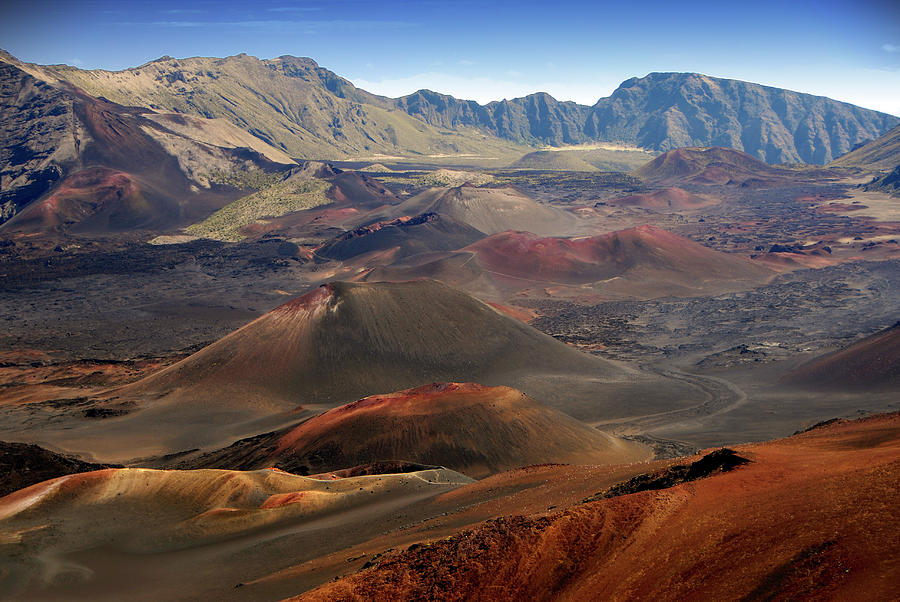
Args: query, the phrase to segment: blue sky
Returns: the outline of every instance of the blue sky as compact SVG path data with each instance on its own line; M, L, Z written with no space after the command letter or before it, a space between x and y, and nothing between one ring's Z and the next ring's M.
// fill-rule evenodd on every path
M549 2L469 0L419 2L343 0L274 1L120 1L0 0L0 46L23 60L40 63L68 63L84 68L123 69L162 56L224 56L244 52L264 59L286 54L309 57L369 91L396 97L423 87L483 102L545 90L560 99L591 104L610 93L622 80L654 71L690 71L750 81L817 94L900 115L900 3L895 0L795 0L739 2L719 1L622 1L614 3L559 0Z

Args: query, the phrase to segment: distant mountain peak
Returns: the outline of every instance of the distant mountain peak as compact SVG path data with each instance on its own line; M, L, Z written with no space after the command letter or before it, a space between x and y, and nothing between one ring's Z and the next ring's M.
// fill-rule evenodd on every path
M897 117L817 96L691 72L655 72L626 80L609 96L590 106L559 100L543 91L484 105L426 89L394 100L370 93L305 57L283 56L262 60L244 53L224 58L174 58L166 55L139 67L116 72L98 70L84 71L71 67L26 65L28 71L50 82L65 80L90 94L123 105L223 119L296 158L342 158L380 153L428 154L479 153L488 147L523 154L515 145L574 145L595 142L612 142L663 152L680 147L728 146L770 163L797 162L824 164L849 151L860 142L876 138L900 123ZM15 58L0 50L0 59L22 66ZM455 130L452 140L445 130Z

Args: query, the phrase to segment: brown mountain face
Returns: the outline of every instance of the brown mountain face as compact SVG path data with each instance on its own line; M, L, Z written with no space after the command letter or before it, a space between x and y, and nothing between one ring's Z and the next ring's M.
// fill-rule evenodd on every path
M830 165L844 167L857 167L868 170L890 170L900 166L900 125L878 137L858 146L849 152L834 159Z
M694 73L652 73L645 77L629 79L621 84L610 97L601 99L592 107L557 101L544 93L482 105L425 90L396 100L400 108L429 123L449 127L464 125L478 127L501 137L533 144L578 144L593 141L620 142L660 152L687 146L719 146L737 149L769 163L797 162L824 164L852 149L857 144L875 138L900 123L897 117L825 98L747 82L712 77Z
M0 84L4 92L0 106L4 139L0 209L8 230L81 229L100 232L139 228L164 228L186 224L205 216L240 195L232 189L223 189L210 182L211 171L274 170L294 162L287 156L237 128L203 119L151 114L145 109L128 107L93 97L65 83L42 80L0 56Z
M502 516L446 538L428 537L425 543L372 560L370 567L291 600L372 600L376 599L487 600L776 599L886 599L895 598L900 540L896 536L897 479L900 475L900 416L894 413L853 422L843 421L783 440L734 447L735 454L750 461L731 470L714 472L708 477L655 490L621 486L597 494L560 512L546 513L546 502L528 515ZM656 474L632 479L630 483L651 482Z
M653 226L641 226L636 228L590 237L568 239L562 238L541 238L526 232L506 232L492 236L468 246L465 250L474 253L479 263L491 272L524 278L571 283L585 283L616 278L633 278L637 280L669 280L682 286L703 286L704 281L727 280L763 280L771 276L771 272L755 265L748 259L720 252Z
M786 170L771 166L745 153L729 148L713 147L711 148L677 148L660 155L635 171L635 175L649 182L660 185L670 185L682 183L732 185L741 185L747 187L765 187L774 185L788 177Z
M595 141L623 143L661 152L684 146L724 146L741 150L768 163L797 162L824 164L899 124L899 118L824 98L756 84L689 73L655 73L626 81L608 98L601 99L592 107L556 100L544 92L484 105L425 90L394 100L367 93L307 58L284 56L263 61L243 54L225 58L161 58L141 66L117 72L80 70L73 67L25 65L6 55L6 59L51 84L66 81L91 94L127 106L139 106L150 110L222 119L294 157L328 159L377 153L426 155L467 153L515 160L528 150L521 145L565 145Z
M482 132L433 127L395 108L394 101L365 92L308 58L286 56L265 60L241 54L224 58L197 57L178 59L166 56L137 67L115 72L99 70L86 71L67 66L25 66L51 79L69 82L92 95L130 106L138 106L159 112L169 112L222 119L294 157L309 159L337 159L360 154L416 154L489 153L515 157L524 151L516 144L494 137L486 140Z
M581 353L497 311L466 294L432 280L401 283L350 284L337 282L325 285L283 305L184 360L117 393L121 396L152 399L189 408L263 413L290 409L302 404L326 404L332 406L379 391L394 391L428 382L474 379L491 385L513 380L524 365L534 372L592 370L599 376L620 374L618 370L606 362Z
M692 296L740 290L767 282L774 275L773 271L738 255L720 252L654 226L640 226L592 237L563 238L538 236L529 232L507 231L490 236L454 252L413 257L373 269L365 278L373 281L378 279L399 281L417 278L434 278L469 291L476 291L485 298L503 300L527 290L536 295L551 286L555 295L574 296L590 293L618 299L634 298L647 299L663 296Z
M555 145L578 144L588 140L583 131L583 125L589 107L568 101L558 101L547 93L538 93L510 100L504 100L481 105L474 101L457 99L451 96L427 90L420 90L414 93L395 100L396 106L413 116L433 125L451 128L466 126L478 127L502 138L530 144L538 143Z
M573 228L576 221L572 215L559 209L536 201L513 187L494 188L476 187L468 184L451 188L436 188L425 191L392 209L394 213L411 215L429 212L447 216L457 221L470 226L486 234L492 234L509 230L523 230L543 234L564 233Z
M626 80L610 97L601 99L592 108L585 125L585 133L592 139L621 141L642 147L666 151L679 147L718 146L736 149L769 163L800 162L822 165L847 152L859 143L879 136L900 122L897 117L825 98L752 83L711 77L693 73L652 73L645 77Z
M662 211L670 211L675 212L696 210L721 204L721 200L716 198L694 194L677 187L670 187L649 193L641 193L624 196L608 201L609 205L626 206L631 206Z
M814 389L831 389L854 390L881 389L895 387L900 383L900 321L893 326L864 338L840 350L818 357L794 370L784 378L784 382Z
M487 387L472 383L437 383L394 393L371 396L331 410L290 429L241 441L227 448L206 454L188 464L193 468L224 468L250 470L274 466L292 473L307 474L332 471L360 465L397 460L442 466L476 478L521 466L544 463L603 464L643 460L649 458L649 450L638 444L617 439L542 405L517 390L506 387Z
M64 173L77 165L77 155L84 132L74 115L71 96L45 82L39 81L9 63L0 61L0 127L3 143L3 159L0 165L0 222L8 220L30 202L47 192L62 178Z

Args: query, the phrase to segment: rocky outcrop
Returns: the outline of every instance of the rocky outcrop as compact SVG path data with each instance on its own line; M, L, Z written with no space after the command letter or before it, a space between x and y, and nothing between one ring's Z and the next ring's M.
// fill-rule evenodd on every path
M119 465L89 463L71 456L55 453L35 445L0 441L0 497L36 483L62 476L114 467Z

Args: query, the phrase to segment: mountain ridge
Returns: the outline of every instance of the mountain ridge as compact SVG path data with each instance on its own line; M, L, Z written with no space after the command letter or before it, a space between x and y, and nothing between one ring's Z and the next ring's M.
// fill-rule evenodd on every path
M224 57L159 58L139 66L118 71L84 70L65 65L39 66L0 56L4 60L53 85L67 84L124 106L138 106L155 111L191 114L210 119L223 118L274 147L294 157L312 159L338 159L365 153L404 153L416 155L490 152L515 158L520 152L512 142L498 139L483 141L481 132L449 131L436 128L395 109L389 100L357 88L349 81L318 65L313 59L286 55L264 60L245 54Z
M4 223L30 211L38 228L64 226L98 213L115 215L116 229L154 225L160 227L192 220L192 216L211 212L232 199L235 193L217 188L208 175L214 170L275 169L295 163L287 155L231 124L197 117L155 113L145 108L122 105L87 93L64 82L52 82L38 71L0 57L0 134L4 143L0 170L0 222ZM54 200L53 194L67 192L66 187L80 190L74 197ZM118 180L113 189L108 186L110 178ZM112 191L106 198L98 186Z
M895 116L824 97L740 80L713 77L693 72L652 72L642 78L634 77L623 82L609 97L601 98L591 106L555 99L547 93L539 92L519 98L491 102L484 105L427 90L420 90L396 100L399 107L429 123L452 127L459 124L482 127L499 136L524 142L554 145L579 144L593 141L622 142L662 152L684 146L724 146L741 150L768 163L797 162L824 164L848 152L857 145L878 137L900 122ZM717 104L729 110L717 118L711 111ZM526 124L509 120L516 114L528 116Z
M0 59L26 66L33 75L64 81L123 105L225 118L293 157L333 159L364 153L451 154L510 153L523 146L567 145L591 142L620 142L662 152L683 146L728 146L770 163L797 162L824 164L900 124L900 118L831 99L759 84L692 73L656 72L626 80L611 95L590 106L556 99L544 92L482 104L425 89L394 99L367 92L308 58L285 55L267 60L243 54L227 57L160 58L122 71L84 70L62 65L42 66L23 63L4 52Z

